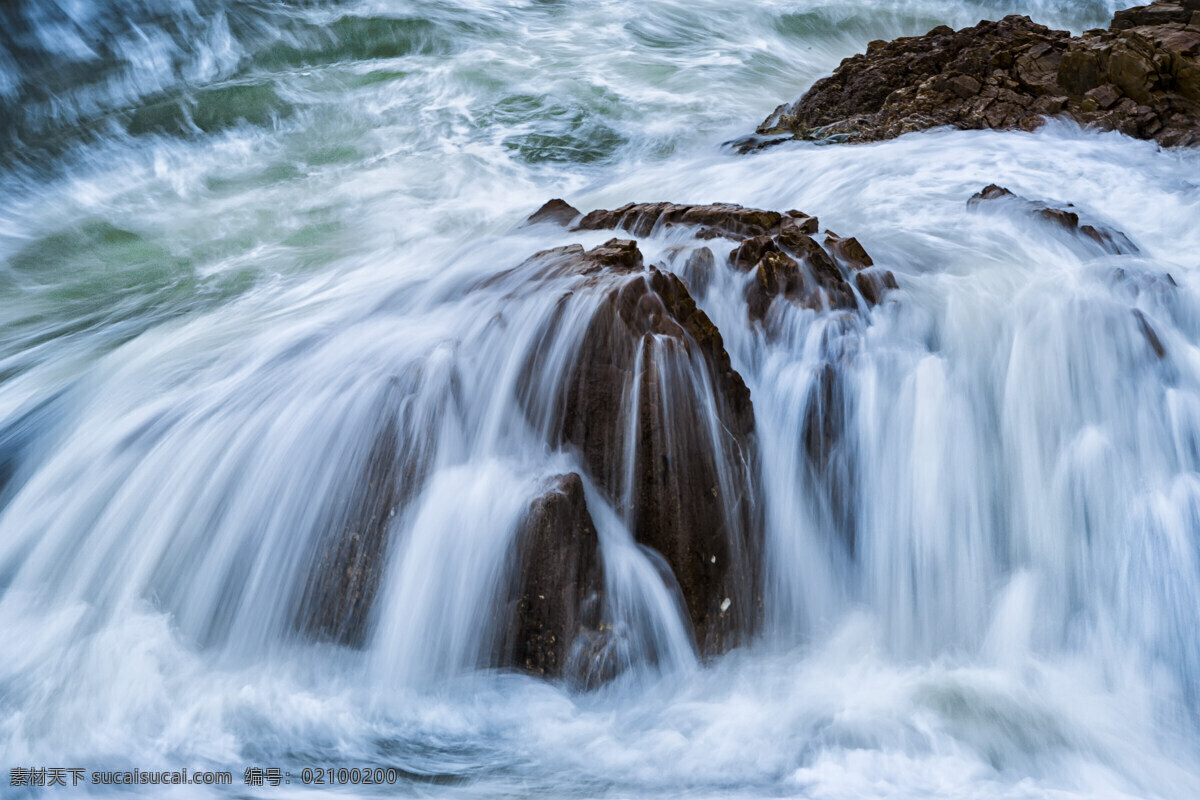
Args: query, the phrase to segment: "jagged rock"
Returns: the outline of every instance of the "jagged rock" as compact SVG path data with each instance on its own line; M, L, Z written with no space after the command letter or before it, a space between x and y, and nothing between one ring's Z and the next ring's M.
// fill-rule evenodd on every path
M759 548L751 472L753 412L748 389L730 363L719 332L705 314L696 307L683 283L674 275L654 269L630 276L608 289L586 332L573 370L563 385L562 441L577 446L593 477L631 517L635 537L664 556L679 585L702 651L719 652L753 627L756 586L754 560ZM633 458L632 495L626 497L629 416L637 416ZM703 372L699 387L679 379L697 361ZM702 393L711 394L718 419L715 426ZM729 609L720 608L725 598L732 598Z
M549 201L527 218L526 224L550 223L560 225L565 227L580 216L580 212L564 201L556 198Z
M811 235L815 235L819 229L819 221L817 217L813 217L796 210L789 210L785 219L782 221L781 226L785 228L793 228L800 233Z
M1082 240L1099 245L1104 251L1115 254L1135 254L1139 252L1135 244L1122 232L1098 223L1083 222L1072 203L1060 208L1038 201L1033 201L1017 195L1005 188L994 184L986 187L968 200L968 207L975 208L983 205L1012 208L1022 213L1064 229Z
M790 133L792 138L859 142L887 139L912 131L941 126L1035 130L1047 116L1063 115L1084 124L1156 141L1165 146L1200 144L1200 13L1195 0L1159 0L1153 4L1117 13L1109 30L1088 31L1078 37L1034 23L1027 17L1015 15L956 31L941 25L923 36L871 43L866 52L844 60L832 75L819 81L796 102L780 106L756 130L761 137Z
M751 271L767 253L779 251L771 236L765 234L746 239L730 254L731 262L735 268L744 271Z
M773 299L779 295L797 302L812 298L802 298L801 293L805 286L798 262L786 254L774 249L761 256L754 268L754 282L747 287L746 296L750 320L760 321L764 319Z
M507 618L500 637L496 663L547 678L564 678L575 684L589 685L611 676L611 666L598 661L606 649L597 643L603 641L604 571L599 549L599 538L586 503L581 476L571 473L552 478L544 493L535 498L516 537L509 574L514 577L503 605Z
M778 226L783 217L777 212L746 208L735 204L716 204L700 206L683 205L662 202L638 204L631 203L614 210L596 210L585 215L576 227L581 230L625 229L635 236L648 236L659 226L666 228L677 225L697 226L717 234L738 238L744 238L766 234Z
M800 232L800 227L785 227L776 239L783 249L793 254L806 264L815 284L825 290L824 305L832 309L839 308L846 309L853 308L856 303L853 293L842 272L828 252L811 236ZM810 300L809 307L820 308L822 303L813 304Z
M868 306L878 304L888 289L897 288L895 277L889 272L859 280L850 274L873 266L873 260L857 240L827 232L825 248L812 237L820 230L818 218L792 209L785 214L731 204L696 206L659 203L631 203L614 210L596 210L584 215L575 228L579 230L623 229L641 237L672 226L694 226L700 238L729 238L739 243L730 253L730 264L736 269L754 274L754 280L745 288L749 317L762 322L776 296L814 310L854 309L858 303L850 282L871 284L862 297ZM586 253L579 244L540 253L558 265L550 270L596 273L616 256L602 256L615 242L624 241L627 248L633 244L627 240L612 240L602 247ZM699 295L707 290L712 254L706 247L684 271ZM682 251L674 248L668 258L682 258ZM838 266L838 260L846 264L849 272Z
M428 409L414 400L421 380L417 371L395 376L383 389L369 441L372 446L346 471L338 496L341 501L330 505L319 527L303 585L297 587L295 629L311 638L352 647L362 647L368 636L371 613L387 562L392 522L423 487L434 452L429 432Z

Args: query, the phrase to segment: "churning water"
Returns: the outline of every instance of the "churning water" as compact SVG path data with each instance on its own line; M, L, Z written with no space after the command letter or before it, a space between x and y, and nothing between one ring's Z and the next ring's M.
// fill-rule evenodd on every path
M223 0L21 0L0 11L0 766L172 769L286 768L294 781L273 796L304 794L295 778L305 766L397 767L403 794L438 797L1194 798L1200 787L1200 155L1054 123L1036 134L936 131L854 148L795 144L744 157L721 147L869 41L1018 12L1076 31L1105 24L1119 3L1066 0L782 0L230 2ZM754 400L766 534L765 628L751 644L701 664L675 599L616 511L587 486L631 669L594 693L486 669L490 609L520 517L547 477L581 468L571 454L553 449L513 398L523 365L558 297L508 271L538 249L610 237L518 223L555 195L585 210L633 201L726 202L820 215L823 226L856 237L901 286L863 320L778 308L769 330L750 325L735 274L721 271L696 301L717 324ZM297 595L328 512L350 496L386 416L426 478L389 527L394 540L362 648L315 643L296 633ZM822 506L800 442L808 397L831 352L838 357L846 422L840 464L853 490L842 510ZM969 211L965 200L989 182L1037 199L1073 203L1126 232L1141 254L1111 256L1004 212ZM265 790L148 787L146 796L257 796ZM536 391L552 393L566 344L546 352ZM649 264L683 241L675 234L640 239ZM583 324L591 301L583 292L567 307L566 328Z

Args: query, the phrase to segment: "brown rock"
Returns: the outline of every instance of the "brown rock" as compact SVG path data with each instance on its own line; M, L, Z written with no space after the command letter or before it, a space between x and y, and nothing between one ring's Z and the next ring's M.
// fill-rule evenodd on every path
M396 414L392 402L383 407L373 445L359 471L346 487L346 501L331 508L311 563L298 605L296 628L315 639L355 647L361 647L366 640L370 615L386 560L389 524L400 506L410 498L421 484L427 454L420 447L421 435ZM400 447L402 429L407 448Z
M789 210L780 225L785 228L793 228L800 233L809 235L813 235L817 233L819 229L819 221L817 217L813 217L796 210Z
M628 524L637 541L660 554L678 589L702 654L720 653L754 631L761 614L762 518L755 480L756 442L750 393L733 367L715 325L694 303L688 285L706 286L714 268L750 271L746 291L748 313L752 320L764 320L772 303L780 299L816 310L861 308L848 276L853 274L863 296L861 309L880 300L897 283L891 273L874 266L857 240L831 235L827 240L837 259L816 241L817 219L800 212L778 213L729 205L693 206L653 203L589 212L577 223L580 229L597 230L609 226L640 233L680 224L694 227L697 237L717 235L738 241L727 262L717 260L708 247L676 246L665 253L684 279L655 267L644 268L635 242L617 238L587 252L576 244L539 253L518 269L539 280L559 281L565 297L524 373L532 377L545 374L544 359L561 335L569 335L572 349L564 367L559 360L550 401L526 388L520 392L532 424L555 445L576 452L585 473ZM813 432L833 426L820 442L807 436L822 475L819 501L841 531L852 538L848 456L825 454L841 424L838 403L816 403L810 415ZM612 652L601 630L579 633L575 646L592 674L607 674ZM563 663L562 651L527 659L531 665ZM543 653L548 637L535 638L532 653ZM580 334L579 308L592 308ZM583 293L597 298L594 307L581 300ZM845 320L866 318L843 312Z
M1091 99L1095 100L1099 107L1106 109L1111 108L1120 99L1120 95L1114 87L1108 84L1105 84L1089 91L1086 96Z
M1196 10L1189 8L1195 3L1177 2L1155 2L1147 6L1140 6L1116 12L1109 29L1116 31L1125 30L1137 27L1164 25L1174 23L1187 23Z
M669 250L667 254L670 264L675 265L682 259L682 263L678 268L678 274L687 286L692 296L703 296L707 291L716 268L716 262L715 257L711 249L707 247L694 248L674 247Z
M553 443L574 450L598 487L628 521L636 539L662 555L677 583L702 653L720 653L753 631L759 617L758 560L762 531L751 466L754 461L754 416L748 389L731 364L715 325L694 303L684 282L670 272L626 266L641 260L625 255L597 271L597 253L580 248L540 254L529 267L555 261L552 276L584 278L569 291L599 293L599 300L558 387L558 395L547 426ZM615 239L603 248L624 253L635 244ZM525 371L533 376L541 370L536 363ZM631 442L630 420L637 420ZM547 340L559 334L548 330Z
M829 308L852 308L856 305L853 293L836 263L826 250L819 245L813 237L786 228L776 237L779 245L805 263L815 283L824 290Z
M856 238L848 237L844 238L827 231L825 246L836 255L846 262L855 270L863 269L873 266L873 261Z
M598 535L589 512L580 475L572 473L553 478L543 494L535 498L517 535L509 571L513 578L504 605L508 619L500 634L495 663L503 667L512 666L532 674L549 678L564 678L575 684L592 685L611 676L612 666L596 662L596 641L602 635L604 602L604 573Z
M580 216L580 212L561 199L551 199L526 220L527 224L549 223L566 226Z
M784 296L791 300L800 300L804 284L798 263L786 254L774 249L764 254L754 268L754 281L746 287L746 296L750 320L759 321L764 319L772 301L778 296Z
M647 236L658 226L686 225L711 229L734 238L745 238L764 234L779 225L783 216L776 212L745 208L735 204L717 204L702 206L677 205L670 203L632 203L612 211L600 210L590 212L578 223L577 230L625 229L636 236Z
M870 306L875 306L880 304L887 290L900 288L892 271L872 269L855 273L855 282L866 303Z
M920 37L909 37L871 46L866 53L845 59L832 75L816 82L802 98L780 107L757 128L759 137L785 137L837 141L874 141L937 126L1034 130L1046 115L1066 115L1081 123L1175 146L1200 143L1200 27L1192 27L1195 0L1160 0L1151 5L1117 13L1109 30L1091 30L1078 37L1043 27L1025 17L1013 16L957 31L941 26Z
M734 267L743 271L748 271L754 268L766 253L778 250L773 238L767 234L746 239L730 255L731 261Z

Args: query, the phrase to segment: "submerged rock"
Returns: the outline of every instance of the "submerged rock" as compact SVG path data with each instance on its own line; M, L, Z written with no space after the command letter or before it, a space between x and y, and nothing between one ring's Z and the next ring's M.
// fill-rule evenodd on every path
M371 443L368 452L347 472L342 490L334 494L342 500L330 506L317 533L314 548L296 606L295 629L314 639L352 647L363 647L370 632L371 613L378 595L391 543L393 521L423 487L433 455L427 420L411 400L417 388L414 375L394 378L385 390L372 433L364 440Z
M776 300L858 320L897 283L891 273L876 266L858 241L827 232L821 244L818 219L798 211L782 213L733 205L635 204L583 214L561 202L548 204L530 219L591 231L611 229L618 235L588 250L576 243L537 253L521 265L477 285L561 293L525 363L517 393L531 423L552 446L576 453L581 472L628 526L636 541L661 556L659 566L691 625L698 651L707 656L723 652L754 633L762 614L763 508L758 495L755 420L749 389L732 364L718 328L696 304L689 283L704 291L717 282L742 279L749 319L764 324ZM612 677L629 662L630 644L614 634L597 531L583 494L584 477L570 473L556 476L532 502L510 555L510 581L498 600L492 664L592 687ZM383 404L370 450L347 481L346 502L332 510L316 542L295 625L310 637L355 647L364 644L388 553L391 522L420 487L429 457L419 417L395 396ZM807 413L805 444L831 498L844 483L836 466L843 415L832 372ZM658 265L647 265L636 240L621 237L621 229L641 235L675 226L691 226L696 242L671 248L663 255L685 279Z
M517 536L510 569L513 579L502 607L506 613L496 661L542 677L563 678L575 684L590 685L611 676L611 666L603 662L603 615L604 571L599 548L599 539L586 503L581 476L571 473L552 478L544 493L534 499Z
M923 36L872 42L866 52L844 60L831 76L818 81L798 101L780 106L756 129L760 136L790 134L792 138L860 142L892 138L908 132L946 125L964 129L1037 129L1048 116L1059 116L1170 146L1200 144L1200 0L1159 0L1153 4L1116 13L1109 30L1091 30L1076 38L1015 15L956 31L941 25Z
M298 628L317 639L355 647L364 645L368 630L368 620L379 586L388 545L388 527L401 498L396 420L389 418L384 422L358 479L353 485L348 502L334 510L326 532L318 542L318 551L309 570L297 621Z
M1062 207L1052 206L1040 201L1033 201L1017 195L1005 188L994 184L986 187L968 200L968 207L975 208L983 206L1006 207L1062 229L1084 241L1098 245L1105 251L1114 254L1136 254L1140 252L1136 246L1124 233L1103 224L1083 221L1072 203Z

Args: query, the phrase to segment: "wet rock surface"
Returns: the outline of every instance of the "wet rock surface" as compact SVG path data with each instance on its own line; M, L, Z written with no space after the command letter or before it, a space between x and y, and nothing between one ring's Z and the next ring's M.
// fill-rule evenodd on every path
M527 219L527 224L551 223L561 225L565 225L575 220L579 215L579 211L560 199L551 199Z
M1106 252L1114 254L1136 254L1140 252L1136 245L1122 232L1104 224L1082 218L1072 203L1061 207L1022 197L1003 187L994 184L986 187L968 200L968 208L1005 208L1065 231L1087 243L1097 245Z
M610 676L611 666L603 663L603 610L604 574L598 535L586 503L582 481L578 474L572 473L551 478L544 493L535 498L517 535L510 572L514 579L501 606L505 614L496 662L545 678L560 678L585 686Z
M635 236L646 236L683 226L692 227L701 240L727 239L737 243L729 253L729 262L735 269L753 274L754 279L745 290L751 320L763 320L773 300L779 297L814 310L855 309L859 302L850 284L868 287L861 295L868 306L880 303L888 290L899 287L892 272L873 269L873 260L857 240L826 231L823 246L814 237L821 231L818 218L793 209L783 213L731 204L686 205L663 203L631 203L614 210L596 210L581 216L572 230L624 230ZM706 291L715 264L714 245L687 251L674 247L669 259L689 259L680 272L693 280L688 287L699 293ZM615 240L586 253L580 245L558 250L577 259L574 270L615 265ZM572 220L580 215L560 200L553 200L529 218L545 218L548 209L570 208ZM635 266L631 255L625 265ZM871 271L865 277L858 274L865 270Z
M368 621L382 575L388 543L388 526L401 500L400 479L402 470L398 457L397 427L394 419L388 419L382 425L367 460L346 504L335 509L311 568L297 620L298 628L319 640L356 647L363 646L368 632Z
M1076 38L1015 15L956 31L941 25L923 36L872 42L866 52L844 60L832 75L820 80L797 101L778 107L739 148L744 152L779 142L781 136L813 140L865 142L892 138L913 131L943 126L965 129L1037 129L1047 117L1063 116L1083 124L1173 146L1200 145L1200 0L1159 0L1153 4L1117 12L1108 30L1091 30Z
M589 473L631 525L636 540L663 555L678 585L702 653L720 652L754 628L756 596L755 561L762 531L756 521L752 470L754 418L748 388L732 366L716 326L696 306L681 279L668 272L620 263L609 265L608 279L594 287L603 293L561 386L554 439L578 452ZM597 254L622 249L633 243L616 239L580 257L582 270L593 270Z
M762 545L761 505L757 499L754 413L748 388L732 366L719 330L694 301L693 292L705 293L721 271L741 282L751 323L765 324L773 302L788 302L815 312L859 315L899 285L890 271L877 267L858 240L827 232L819 241L820 221L799 211L778 212L726 204L702 206L643 202L582 214L556 201L533 216L544 220L547 207L557 209L558 223L580 232L612 230L617 236L591 249L572 244L535 254L524 266L539 280L576 279L569 291L600 294L558 387L557 401L542 426L553 444L576 451L587 473L629 525L637 541L661 554L673 577L703 654L726 651L754 630L761 612L759 563ZM814 402L805 436L813 453L825 474L836 429L844 423L838 405ZM620 235L647 236L682 227L690 228L697 244L671 247L663 256L684 279L661 266L647 265L636 241ZM545 343L558 339L565 309L542 336ZM529 376L543 374L547 367L540 354L525 368Z
M347 475L340 495L344 500L331 506L322 524L298 602L294 628L314 639L352 647L363 647L369 638L372 610L377 599L393 537L393 522L423 488L433 454L427 421L410 401L417 390L415 374L394 378L385 391L376 413L370 449Z

